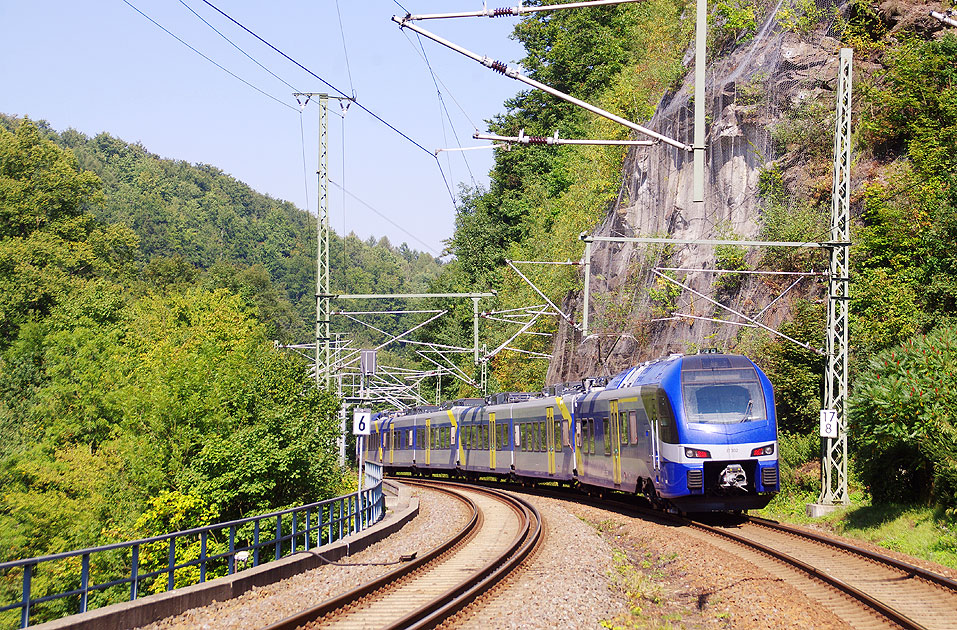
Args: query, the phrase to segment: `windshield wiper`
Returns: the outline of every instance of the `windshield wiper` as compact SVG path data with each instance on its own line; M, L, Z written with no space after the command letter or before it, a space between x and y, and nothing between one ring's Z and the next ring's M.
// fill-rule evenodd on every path
M746 409L743 416L739 422L745 422L752 418L751 413L753 405L753 399L750 399Z

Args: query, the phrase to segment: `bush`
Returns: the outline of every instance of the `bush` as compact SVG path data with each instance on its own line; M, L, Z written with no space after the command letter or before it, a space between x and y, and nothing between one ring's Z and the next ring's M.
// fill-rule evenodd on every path
M937 502L947 507L957 506L957 430L954 425L957 414L957 327L945 324L928 334L915 336L901 346L881 353L871 359L865 372L859 377L857 388L852 397L850 411L851 435L856 437L857 462L862 480L870 490L875 502Z

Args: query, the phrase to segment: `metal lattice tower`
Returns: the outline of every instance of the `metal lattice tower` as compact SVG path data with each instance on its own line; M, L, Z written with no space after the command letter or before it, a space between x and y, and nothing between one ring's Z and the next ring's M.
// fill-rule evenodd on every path
M316 375L317 387L328 388L330 383L331 347L330 322L331 317L330 300L329 244L330 238L330 221L328 199L328 95L319 93L319 154L317 174L318 178L317 239L318 246L317 259L317 279L316 294L317 298L316 319Z
M838 434L836 438L823 437L822 491L818 502L823 505L847 505L849 501L847 477L848 327L849 303L849 252L850 246L849 217L851 145L852 49L842 47L840 54L835 131L833 197L830 240L829 293L827 320L827 360L824 409L836 411Z

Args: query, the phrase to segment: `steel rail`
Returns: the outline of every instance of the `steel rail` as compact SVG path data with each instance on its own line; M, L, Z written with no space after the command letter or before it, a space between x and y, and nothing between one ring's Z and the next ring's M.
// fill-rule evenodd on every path
M372 581L311 608L266 627L265 630L291 630L335 616L337 611L361 605L363 600L373 599L387 586L391 591L398 583L414 580L430 568L441 563L444 558L464 547L474 536L483 523L484 517L474 502L461 494L462 489L491 496L506 503L519 517L520 524L519 531L505 550L487 562L468 579L453 586L427 603L384 626L390 629L416 629L433 628L461 610L490 589L524 561L540 542L542 533L542 520L537 510L526 501L495 489L477 488L459 483L402 479L403 483L425 487L454 496L472 507L472 515L468 524L444 543L421 557Z
M763 518L749 516L747 520L753 524L798 536L857 555L862 556L872 561L881 563L912 576L925 580L950 591L957 593L957 581L914 565L877 552L872 551L818 534Z
M587 503L593 506L639 516L661 522L668 522L698 529L707 533L729 539L747 548L753 549L799 570L813 578L857 601L885 619L908 630L927 630L927 626L916 621L889 605L820 569L780 551L732 532L678 515L670 514L636 505L633 497L617 499L612 497L585 496L579 491L566 490L544 487L523 487L522 491L550 497ZM957 592L957 581L909 563L818 534L756 517L746 517L746 521L756 525L799 536L869 560L889 566L906 574L951 592ZM483 486L501 487L510 485L485 481L479 483Z
M790 566L798 569L836 590L842 592L907 630L928 630L925 626L913 620L892 607L874 598L868 594L825 572L794 557L758 542L718 527L715 527L687 519L679 519L691 527L717 536L726 538L744 546L758 551Z
M436 627L449 617L461 611L483 594L490 590L524 562L542 540L542 518L537 509L527 501L498 490L482 489L477 491L494 495L500 499L505 499L513 510L519 515L522 525L518 534L506 551L490 561L468 581L450 589L444 595L395 623L390 629L423 630ZM467 488L471 491L477 490L466 484L432 481L430 485L442 484L450 487Z
M264 630L292 630L320 619L329 614L349 606L410 575L421 570L461 544L471 536L481 524L481 517L477 505L465 496L458 493L436 488L439 492L443 492L465 504L472 511L469 520L458 532L435 548L423 555L371 581L310 608L265 627ZM403 479L403 483L417 484L411 481Z

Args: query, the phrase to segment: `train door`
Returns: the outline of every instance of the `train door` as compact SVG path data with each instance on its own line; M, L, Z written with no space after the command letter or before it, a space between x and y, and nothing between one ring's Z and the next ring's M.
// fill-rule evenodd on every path
M584 437L583 425L583 419L581 413L577 413L575 419L575 429L573 434L575 461L576 471L579 476L583 474L583 458L582 454L584 445L583 441Z
M621 459L621 421L619 411L619 400L612 400L610 403L610 432L607 438L610 442L614 483L619 486L622 482Z
M396 443L397 437L396 431L392 425L393 421L389 421L389 430L387 435L389 436L388 444L389 458L389 465L393 464L394 460L394 451Z
M431 419L427 417L425 420L425 464L429 467L431 464L431 446L432 442L431 429Z
M551 475L555 474L555 450L554 445L556 437L554 426L554 407L546 407L546 439L548 466L548 473Z
M494 411L489 414L488 430L489 434L489 463L490 469L496 469L496 415Z
M658 474L660 470L660 433L659 416L657 408L657 392L655 386L642 386L641 395L643 406L647 415L651 433L651 467L657 482Z
M450 431L450 446L453 452L457 453L455 464L460 466L464 461L464 450L461 442L458 438L458 423L454 413L451 409L447 410L446 411L451 424Z

